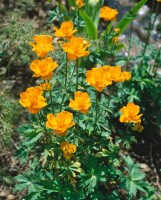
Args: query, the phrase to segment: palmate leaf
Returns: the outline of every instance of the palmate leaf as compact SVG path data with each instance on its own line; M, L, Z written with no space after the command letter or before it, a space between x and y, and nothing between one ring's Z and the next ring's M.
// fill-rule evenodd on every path
M40 197L41 193L37 192L33 192L29 194L24 197L24 200L36 200L40 199L41 195Z
M128 190L129 195L132 196L136 196L137 190L136 184L132 181L127 181L126 183L126 187Z
M81 10L79 12L82 19L84 20L86 27L85 26L89 39L97 39L97 30L94 23L90 17L84 12Z
M145 174L138 168L137 167L133 167L131 171L130 172L130 176L131 176L133 181L138 181L143 179L144 177L145 179Z
M120 28L120 30L119 35L123 33L124 31L134 18L136 14L137 14L139 10L147 1L148 0L142 0L139 2L131 9L130 10L118 23L115 28Z

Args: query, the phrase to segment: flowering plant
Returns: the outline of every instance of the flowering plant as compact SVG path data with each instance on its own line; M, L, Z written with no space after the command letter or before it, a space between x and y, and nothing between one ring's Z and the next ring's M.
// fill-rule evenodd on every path
M87 13L91 11L86 12L87 6L93 6L93 2L89 1L69 1L69 5L74 6L74 11L80 24L73 20L65 21L65 13L60 15L64 20L60 26L60 29L54 26L54 35L60 39L61 43L53 45L51 36L40 35L33 38L37 43L30 42L33 50L42 60L35 60L31 63L30 68L34 73L33 77L38 77L40 86L30 88L20 94L20 104L27 109L33 114L28 125L23 125L19 128L19 132L25 135L26 139L21 147L26 153L24 159L23 154L17 155L24 161L29 154L34 155L30 165L31 170L23 175L19 175L17 179L20 183L17 187L17 191L27 187L29 193L23 198L32 200L37 199L72 199L91 199L95 200L100 199L120 199L123 194L122 187L125 187L127 198L131 199L138 194L149 198L153 195L153 189L148 183L144 181L145 175L129 156L126 157L121 154L123 148L128 149L135 140L133 135L133 131L141 132L143 128L141 124L145 113L139 114L141 107L133 102L126 99L126 104L120 105L116 105L116 95L120 95L120 91L133 77L129 70L124 70L123 66L117 65L115 61L110 59L120 48L119 44L113 42L112 38L119 35L125 28L124 19L116 25L112 25L111 21L116 20L118 10L105 7L98 0L96 3L99 8L100 14L100 18L110 21L111 25L108 24L105 31L99 35L96 28L98 21L94 21L96 17L90 18ZM80 18L86 26L86 37L81 37L82 31ZM116 128L113 122L113 118L124 127L124 132ZM136 14L139 9L146 1L142 0L134 8ZM95 39L99 36L98 43L103 44L102 49L90 39ZM55 53L51 52L52 57L46 57L48 53L54 50L55 48ZM121 165L124 161L125 169L121 169ZM131 22L128 18L126 25ZM59 47L59 54L56 51ZM141 194L136 192L141 190ZM151 189L149 193L148 188Z

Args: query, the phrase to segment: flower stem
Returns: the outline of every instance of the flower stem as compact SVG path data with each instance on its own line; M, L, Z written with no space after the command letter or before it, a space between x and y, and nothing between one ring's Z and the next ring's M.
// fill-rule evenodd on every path
M79 59L77 59L76 62L76 92L78 89L78 69L79 63Z
M146 53L147 47L148 46L152 31L154 27L158 12L159 5L157 3L156 14L154 19L152 22L153 13L155 2L155 0L153 0L153 3L151 12L150 16L149 23L148 31L145 44L143 50L143 57ZM142 67L144 60L144 58L141 63L140 68Z
M80 113L78 111L77 120L77 135L78 137L78 133L79 123L79 115Z
M52 112L54 115L53 104L52 106L53 103L52 98L52 94L50 90L49 92L51 104Z
M95 108L96 112L95 115L95 119L94 128L94 132L96 130L96 126L98 115L98 91L96 91L96 95Z
M65 55L66 59L65 70L65 89L67 86L67 52Z

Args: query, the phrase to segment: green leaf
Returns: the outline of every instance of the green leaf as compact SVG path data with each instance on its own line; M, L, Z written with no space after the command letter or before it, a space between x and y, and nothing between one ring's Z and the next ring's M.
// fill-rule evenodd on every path
M25 140L25 143L27 143L27 145L30 145L35 143L36 142L41 138L42 134L43 133L37 133L29 137Z
M115 28L120 28L120 30L119 35L124 32L124 31L134 18L134 17L138 12L141 7L148 1L146 0L142 0L138 3L131 9L130 10L118 23Z
M93 175L92 177L85 181L85 185L88 186L89 191L90 190L94 190L92 189L96 186L97 182L97 177Z
M40 193L38 192L33 192L29 194L24 197L24 200L38 200L38 197L40 197Z
M130 156L127 156L127 157L123 155L121 155L124 160L126 163L128 167L134 165L134 161L132 160Z
M17 130L19 133L24 134L29 134L33 132L34 130L32 125L28 124L22 124Z
M145 174L138 168L134 167L134 169L133 167L130 173L131 177L133 181L138 181L144 178L145 178Z
M116 45L116 50L121 50L119 49L125 48L127 51L127 46L126 48L125 44L121 43L117 44Z
M128 192L130 196L136 196L137 189L136 184L132 181L128 182L126 184L127 189L129 186L129 191ZM127 184L128 184L128 185L127 186Z
M89 38L92 39L97 39L97 30L94 23L90 17L84 12L81 10L79 11L80 15L84 21L86 25L86 30Z
M68 0L69 7L70 6L75 6L75 0Z
M85 11L88 16L90 16L95 25L96 28L98 28L98 25L100 17L99 18L100 9L104 4L104 0L100 0L92 5L92 4L89 0L85 0Z

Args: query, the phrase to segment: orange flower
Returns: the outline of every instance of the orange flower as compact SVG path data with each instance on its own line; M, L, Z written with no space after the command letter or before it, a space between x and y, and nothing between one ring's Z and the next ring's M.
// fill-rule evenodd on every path
M107 86L112 84L112 83L109 72L110 72L110 67L106 66L107 67L96 68L92 68L92 70L88 70L86 73L86 77L88 77L84 80L87 82L91 85L96 89L101 92L102 92L103 89Z
M113 37L112 40L113 43L115 44L119 42L119 38L117 37Z
M51 84L47 82L43 82L45 83L40 84L40 87L42 87L42 90L46 91L51 90Z
M76 4L78 7L79 8L83 7L85 4L83 0L76 0Z
M68 40L70 40L73 35L77 30L73 30L74 25L72 21L66 21L68 22L64 22L61 24L61 28L59 29L56 27L54 27L55 32L55 36L58 37L62 37Z
M21 98L19 102L22 106L26 108L33 114L37 114L41 109L47 105L46 100L42 95L43 92L41 87L39 86L35 86L37 87L33 87L27 88L25 92L23 92L20 94L20 98Z
M50 80L52 76L52 71L56 68L57 68L58 65L55 61L54 63L51 57L47 57L47 58L41 60L37 60L37 59L32 62L30 66L30 69L34 72L33 77L41 77L42 79L46 79Z
M122 72L122 75L124 80L127 81L131 79L131 73L129 72L124 71L126 72Z
M87 92L82 92L78 91L74 93L74 96L75 100L71 99L70 98L70 102L69 107L74 108L72 109L77 110L85 114L87 114L89 110L89 108L91 105L89 96Z
M32 51L36 52L38 56L42 58L46 56L48 52L52 51L53 49L54 51L54 48L52 44L52 37L47 35L37 35L39 36L35 36L34 35L33 40L35 40L36 44L33 42L29 42L29 44L33 47Z
M120 66L114 66L112 67L111 65L110 76L112 80L112 81L117 82L122 82L124 80L122 75L121 68Z
M63 49L66 53L67 51L67 58L70 60L75 60L80 57L84 57L88 55L89 53L89 51L86 51L86 48L90 46L89 42L86 41L82 38L78 38L74 36L73 36L69 42L64 44L63 47Z
M120 33L120 28L115 28L114 31L116 34Z
M104 6L104 7L100 9L100 18L102 18L106 21L116 20L116 16L118 15L118 11L115 9L110 8L106 6Z
M121 121L119 122L126 123L132 122L135 123L140 123L141 121L140 117L144 114L142 114L138 115L139 111L140 113L140 108L137 104L136 106L133 102L131 102L126 105L128 106L122 106L124 107L119 110L122 112L122 115L119 120Z
M60 147L64 154L64 156L66 159L70 159L72 155L76 152L77 148L75 145L71 144L70 144L67 142L62 142L60 146Z
M108 69L109 73L108 71L110 77L112 81L116 82L120 82L127 81L131 78L131 74L130 73L125 71L126 72L121 72L121 67L119 66L109 66L105 65L104 67L103 65L103 68ZM108 79L109 81L109 78Z
M47 117L48 121L46 122L46 126L49 128L54 129L58 135L63 136L65 136L68 129L69 128L75 125L76 124L72 121L73 119L73 114L67 111L65 111L58 113L56 116L56 117L52 114L48 114Z

